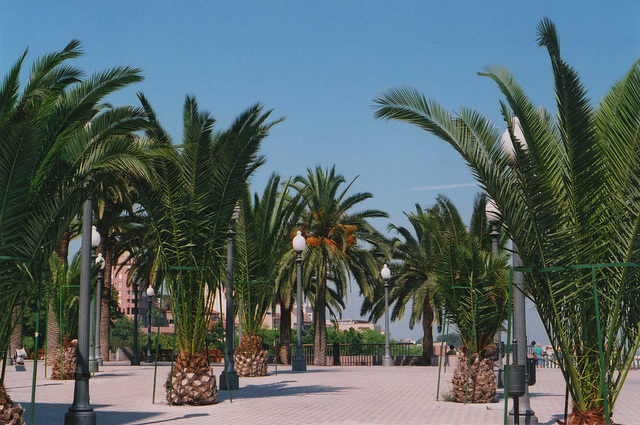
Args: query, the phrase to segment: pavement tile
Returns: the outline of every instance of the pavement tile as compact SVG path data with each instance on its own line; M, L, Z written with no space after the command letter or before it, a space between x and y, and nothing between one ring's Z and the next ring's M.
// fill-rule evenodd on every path
M294 373L289 367L279 366L277 376L271 367L268 376L259 378L240 378L240 390L231 392L232 401L227 392L219 392L218 404L210 406L167 406L163 384L171 367L165 363L157 369L155 405L152 402L154 367L150 365L134 366L115 362L105 364L90 382L90 395L99 425L145 425L170 423L174 425L224 423L243 425L295 423L299 424L328 425L371 424L498 425L503 423L504 402L487 404L462 404L443 401L443 395L449 391L452 369L441 375L439 401L436 401L438 367L308 367L308 372ZM34 425L60 425L73 399L74 383L54 381L45 378L43 365L40 361L38 369ZM565 385L558 369L537 369L537 384L530 388L531 403L540 424L551 425L563 416ZM640 371L632 370L617 403L613 418L617 424L640 424L640 417L635 408L640 395ZM26 371L17 371L14 366L7 366L5 382L11 398L27 409L26 418L29 423L33 362L26 362ZM217 364L214 368L218 377L223 368Z

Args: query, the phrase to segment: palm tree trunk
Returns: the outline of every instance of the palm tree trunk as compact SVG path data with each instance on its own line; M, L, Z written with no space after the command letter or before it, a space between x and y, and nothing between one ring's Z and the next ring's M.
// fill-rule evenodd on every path
M283 365L287 365L291 364L291 355L292 351L291 344L292 335L291 326L291 315L293 304L291 303L287 309L281 302L280 329L280 359Z
M54 358L54 354L59 352L60 346L60 329L54 303L55 301L53 298L49 300L49 304L47 312L46 346L47 358L47 362L49 366L53 366Z
M14 321L17 321L12 332L10 339L10 349L11 354L15 353L16 349L22 348L23 330L23 320L20 314L20 307L16 306L13 313L14 317Z
M326 286L327 284L326 273L323 273L317 287L314 312L314 365L325 366L326 364L326 348L327 344L326 323Z
M422 322L423 326L423 339L422 343L423 353L423 364L426 366L430 366L433 353L433 326L434 314L433 307L431 303L430 299L426 299L423 304L423 318Z
M111 255L110 251L111 243L106 248L104 255L105 260L104 275L102 293L100 320L100 357L105 361L109 361L110 335L110 306L112 281L111 276L112 267L111 262Z
M60 349L60 329L58 319L56 316L56 307L55 303L56 295L59 296L59 293L51 296L48 307L47 314L46 343L47 361L50 366L53 366L54 357L54 353L58 353ZM60 241L55 250L61 265L68 264L68 256L71 234L68 230L63 233Z

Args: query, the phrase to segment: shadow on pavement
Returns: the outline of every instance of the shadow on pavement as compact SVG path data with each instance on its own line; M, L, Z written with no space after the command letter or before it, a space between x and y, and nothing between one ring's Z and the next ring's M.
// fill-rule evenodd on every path
M355 388L353 387L339 387L316 385L293 386L289 386L282 382L277 383L252 385L243 386L240 390L232 392L232 399L247 399L284 396L302 394L325 393L333 392L337 393ZM219 390L218 395L218 402L220 402L228 400L228 391Z
M164 419L155 418L163 413L158 412L130 411L101 411L100 408L106 405L93 405L97 418L97 423L101 425L123 425L135 423L138 425L146 425L166 423L182 419L187 419L202 416L209 415L205 413L198 413L186 414L182 416ZM38 402L36 405L34 424L48 424L63 423L65 416L71 404L62 404L44 403ZM30 422L30 403L23 403L22 406L25 410L24 416L26 423Z

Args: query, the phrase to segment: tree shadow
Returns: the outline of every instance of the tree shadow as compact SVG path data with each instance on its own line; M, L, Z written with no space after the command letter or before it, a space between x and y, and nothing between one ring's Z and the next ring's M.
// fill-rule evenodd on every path
M108 405L92 405L97 417L97 423L106 425L111 424L125 425L135 423L138 425L147 425L167 423L182 419L186 419L205 416L209 416L209 413L189 413L182 416L163 419L156 417L163 414L162 412L128 411L103 411L97 410L101 407L105 407ZM39 424L55 424L62 423L70 405L68 404L42 403L36 403L36 407L34 423ZM30 421L30 404L22 405L25 410L24 419L28 424Z
M240 391L232 393L232 399L244 399L261 398L296 395L320 393L328 393L333 392L337 393L352 389L355 387L345 387L314 385L292 386L287 385L288 382L296 382L294 381L287 381L277 383L254 385L248 385L241 388ZM227 391L218 390L218 403L229 399Z

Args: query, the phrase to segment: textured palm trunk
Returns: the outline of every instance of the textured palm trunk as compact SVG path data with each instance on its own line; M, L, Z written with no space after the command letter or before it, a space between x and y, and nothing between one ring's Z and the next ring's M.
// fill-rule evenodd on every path
M422 343L423 355L423 365L427 366L431 366L431 360L433 353L433 326L434 314L433 307L431 303L430 299L425 299L423 305L423 318L422 322L423 326L423 339Z
M16 349L22 348L23 342L22 344L23 334L23 319L20 314L20 307L16 306L14 310L14 322L18 322L15 325L10 338L10 349L11 354L15 353Z
M57 380L71 380L75 379L75 375L77 363L76 347L66 343L62 350L62 362L60 359L60 349L50 354L51 370L52 370L50 379Z
M292 302L287 310L281 302L280 329L280 359L283 365L287 365L291 364L292 347L291 346L292 339L291 320L291 314L293 305Z
M493 361L489 358L484 358L477 354L472 354L469 366L466 350L460 349L458 355L458 364L454 372L452 383L454 397L457 402L480 403L488 403L494 401L496 395L497 385L495 375L493 372Z
M53 367L53 365L57 362L59 368L59 360L54 362L52 357L56 352L58 360L59 359L60 341L60 334L59 319L56 315L55 311L58 306L54 305L55 299L59 294L55 295L49 301L47 312L46 344L47 360L48 365ZM68 257L70 238L71 235L69 231L64 232L58 245L57 246L55 251L58 256L59 263L63 265L68 263Z
M234 363L236 372L239 377L252 377L267 376L268 358L268 350L264 349L261 338L255 335L245 335L236 349L234 353Z
M54 302L56 301L52 299L49 302L49 306L47 312L46 346L47 358L47 362L49 366L53 366L54 364L53 356L57 353L57 357L59 358L60 342L60 330L58 320L59 320L56 316Z
M167 401L174 405L207 405L217 403L217 389L215 375L206 357L199 353L190 353L182 352L178 356L174 365L173 372L173 380L168 374L165 386L167 393Z
M317 287L314 311L314 365L325 366L326 364L326 348L327 344L326 325L326 275L324 272Z
M25 423L23 419L24 410L19 403L14 405L11 399L7 393L4 386L0 386L0 423L6 425L24 425Z
M111 322L110 317L110 306L112 282L111 277L111 273L112 269L110 247L113 245L109 244L108 247L103 254L105 259L104 278L103 282L101 306L100 321L100 357L105 361L109 361L110 335L110 326Z

